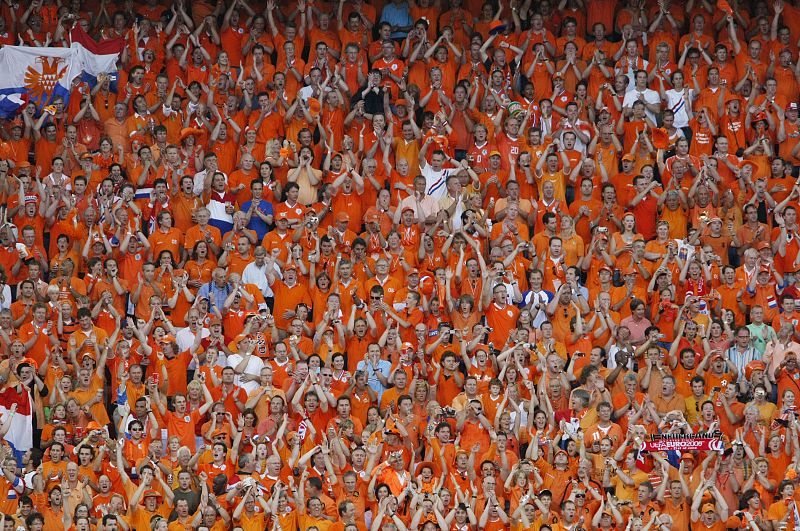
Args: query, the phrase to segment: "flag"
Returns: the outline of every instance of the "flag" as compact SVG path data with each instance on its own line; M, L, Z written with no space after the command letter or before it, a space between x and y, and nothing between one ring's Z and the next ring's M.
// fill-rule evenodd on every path
M109 39L98 42L86 33L80 25L76 24L70 33L71 48L77 51L77 59L82 80L86 82L93 88L97 82L97 75L101 73L108 74L111 84L110 90L116 92L117 71L116 64L116 59L125 46L125 40L121 38Z
M778 307L778 303L776 297L769 295L766 300L767 300L767 306L772 309L776 309Z
M32 399L28 390L24 385L19 384L16 386L9 386L0 392L0 409L1 417L4 421L10 413L11 405L16 404L16 411L11 420L11 426L3 438L13 445L14 449L18 452L24 452L32 448L33 412L33 407ZM18 386L21 390L21 392L16 391Z
M5 118L11 118L17 110L21 108L26 98L40 109L51 103L54 97L59 96L66 100L69 94L69 74L73 50L69 48L51 48L4 46L0 51L0 110Z
M33 103L40 109L52 103L54 97L61 97L66 104L68 100L72 81L77 77L86 78L95 82L98 74L107 73L111 75L116 73L116 62L122 47L121 39L97 43L77 25L71 32L72 43L69 48L4 46L0 51L0 117L11 118L28 102Z

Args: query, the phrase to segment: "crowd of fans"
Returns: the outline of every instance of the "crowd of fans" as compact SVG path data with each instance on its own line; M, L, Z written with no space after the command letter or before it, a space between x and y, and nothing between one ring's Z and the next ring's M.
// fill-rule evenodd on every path
M24 106L0 126L0 492L2 530L393 531L781 530L798 528L800 355L799 90L800 6L785 1L689 0L396 0L198 1L32 0L0 5L0 44L34 47L67 46L75 23L97 39L122 42L117 72L72 82L69 98Z

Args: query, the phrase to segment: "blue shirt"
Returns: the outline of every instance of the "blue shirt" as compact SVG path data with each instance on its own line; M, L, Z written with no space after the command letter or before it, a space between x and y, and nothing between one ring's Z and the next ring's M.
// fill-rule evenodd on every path
M387 22L393 26L400 27L404 27L413 26L413 21L410 15L409 6L407 2L397 5L391 2L384 5L381 15L380 22ZM394 39L404 38L408 35L406 31L391 32L390 38Z
M256 231L258 242L261 242L268 231L268 225L259 216L254 213L251 217L246 227L251 230ZM273 205L268 201L261 199L256 209L266 216L273 215ZM252 201L248 201L241 205L241 211L246 212L251 208Z
M231 286L227 283L221 288L212 280L212 281L201 286L197 294L198 297L204 297L208 298L210 307L215 306L218 310L222 311L226 299L232 290Z
M391 363L386 360L379 360L376 368L374 371L367 360L363 360L357 364L357 370L364 371L368 377L368 384L377 394L379 404L382 394L386 389L375 374L379 372L382 373L384 377L388 379L391 369Z

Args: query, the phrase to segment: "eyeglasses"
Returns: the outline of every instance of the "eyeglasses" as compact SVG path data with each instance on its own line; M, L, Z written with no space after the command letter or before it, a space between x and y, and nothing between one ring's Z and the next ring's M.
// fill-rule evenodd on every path
M585 493L581 493L583 492L579 493L577 493L576 492L575 497L577 497L585 498Z
M144 430L140 427L132 427L131 426L130 431L134 432L135 431L142 431Z
M382 296L370 296L371 300L381 300Z
M326 376L331 377L334 375L331 373L321 373L320 372L321 376Z
M750 337L750 335L739 335L736 337L743 339L749 339Z

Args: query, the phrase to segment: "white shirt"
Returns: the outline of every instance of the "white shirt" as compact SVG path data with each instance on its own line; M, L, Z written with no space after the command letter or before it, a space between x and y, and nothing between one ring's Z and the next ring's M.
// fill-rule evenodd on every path
M674 115L674 126L677 128L688 127L689 123L689 119L686 107L686 103L683 96L683 91L678 92L674 89L665 90L667 108L673 111ZM689 89L689 96L690 102L696 98L694 89Z
M437 202L447 195L446 181L448 176L457 174L461 169L455 168L447 168L439 171L435 171L432 166L423 161L423 164L420 165L420 174L426 178L426 194L434 198Z
M412 195L402 200L395 211L394 223L398 224L400 223L402 212L407 207L413 209L415 218L419 220L425 220L428 216L438 214L440 208L438 200L428 195L422 197L420 204L420 208L417 208L417 202L415 197Z
M644 102L647 104L660 105L661 101L659 94L655 91L650 89L645 89L641 91L635 88L626 92L623 102L623 108L632 108L635 101L639 100L639 96L641 93L644 97ZM656 123L656 118L655 114L646 108L645 112L647 117L654 123Z
M264 367L264 363L262 359L255 355L251 355L245 368L243 374L258 376L260 376L260 370ZM257 380L245 382L242 381L241 376L237 373L234 380L235 385L242 387L248 394L248 395L259 388L260 384ZM235 353L227 357L227 365L234 369L241 363L244 358L240 353Z
M182 352L189 349L195 341L195 334L189 326L182 328L177 332L175 339L180 351ZM210 335L210 331L203 327L201 334L203 339ZM190 362L189 370L195 368L193 362Z
M3 284L0 288L0 309L10 309L12 301L11 291L8 284Z
M194 175L193 180L193 193L198 196L202 196L204 189L205 179L207 175L208 171L204 169ZM226 184L228 181L228 176L222 171L218 170L216 171L223 174Z
M615 75L624 75L630 80L625 91L631 91L635 85L635 81L636 71L639 69L649 71L649 61L642 59L641 64L638 64L638 61L632 60L627 57L620 58L620 65L625 65L615 69Z
M446 194L444 199L440 200L439 204L440 210L446 210L456 202L456 206L450 218L450 222L453 230L458 231L462 229L461 216L465 209L465 205L461 200L461 196L454 198L449 194Z
M577 120L574 129L570 124L563 128L560 136L563 143L563 136L566 132L578 130L591 138L591 126L586 122L581 120ZM575 143L573 149L582 153L584 153L587 147L576 134L575 139Z
M539 329L542 323L548 319L544 308L550 303L551 296L547 291L541 290L537 292L529 291L524 294L522 303L525 307L530 303L534 296L539 298L540 309L532 323L531 323L534 328ZM535 311L535 309L531 309L532 315ZM534 301L533 305L535 306L538 302Z
M259 267L255 262L251 262L244 268L242 275L242 281L246 284L252 284L258 287L264 297L273 297L274 293L269 285L266 273L267 266L265 261L264 265ZM273 267L276 275L280 277L280 270L276 263Z
M612 369L616 368L617 366L615 355L621 351L625 351L629 354L632 354L634 350L631 346L627 350L623 349L615 342L610 348L608 353L607 360L607 368ZM625 369L629 370L633 370L634 366L634 356L629 356ZM619 378L622 378L623 374L619 374Z

